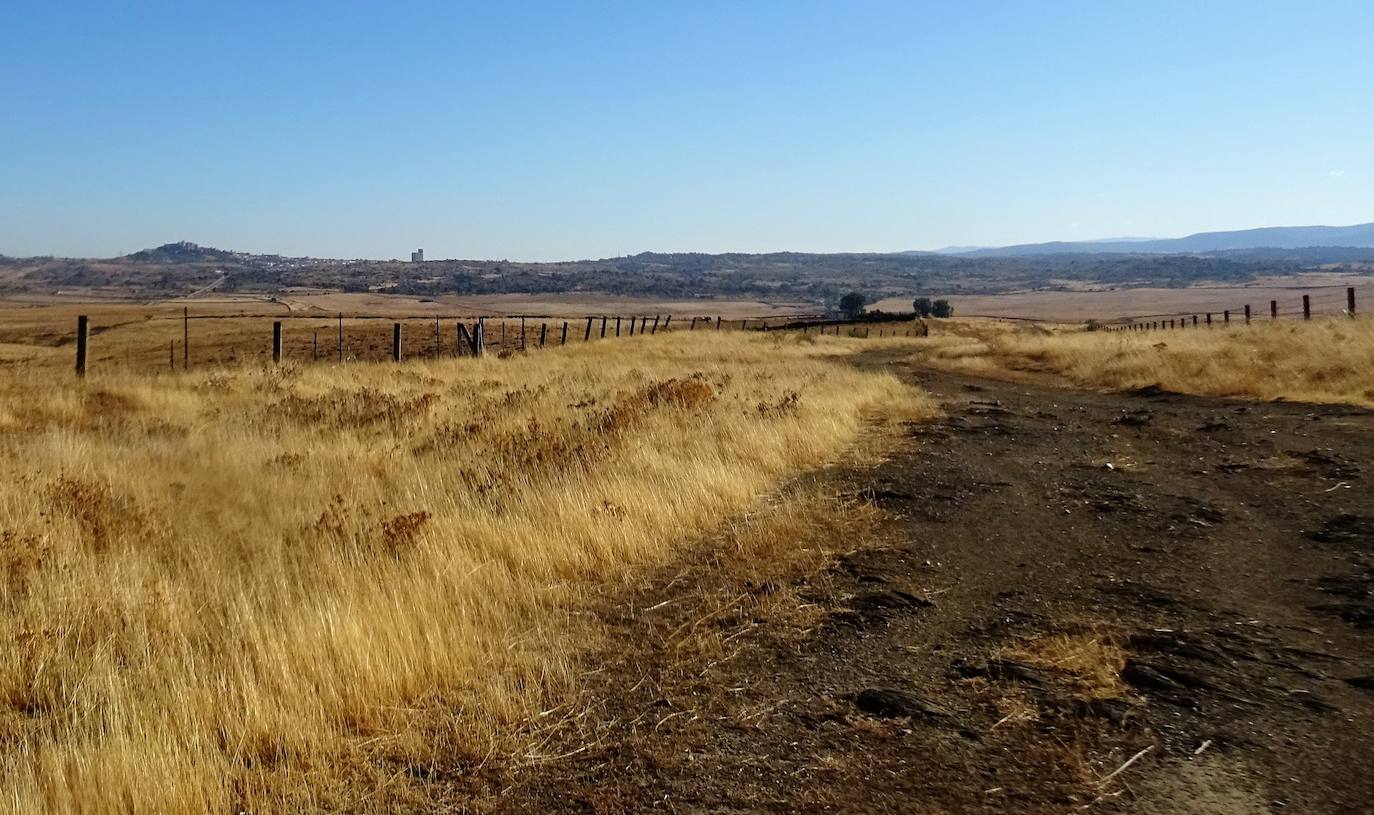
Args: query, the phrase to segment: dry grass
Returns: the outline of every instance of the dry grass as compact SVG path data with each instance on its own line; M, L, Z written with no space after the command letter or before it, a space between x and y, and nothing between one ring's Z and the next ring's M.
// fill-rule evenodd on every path
M0 375L0 456L8 477L0 488L0 800L14 812L395 811L425 802L431 767L466 773L492 757L521 755L530 720L575 691L575 658L597 633L578 611L587 598L675 556L685 543L759 501L788 476L834 459L855 440L870 409L929 412L930 404L889 376L859 372L832 360L868 342L712 332L572 347L504 360L206 370L154 378L96 370L85 384L17 367Z
M921 359L934 366L987 375L1052 374L1082 386L1124 389L1156 384L1173 391L1258 399L1284 399L1324 403L1346 403L1374 407L1374 383L1369 374L1374 365L1374 320L1339 318L1256 323L1252 325L1167 331L1102 333L1073 329L1056 330L987 321L960 321L938 326L935 334L919 342Z
M1076 696L1085 699L1100 699L1117 698L1125 693L1125 687L1119 675L1126 663L1126 652L1110 633L1095 627L1088 627L1030 638L1012 647L1003 650L1000 655L1040 668L1056 672L1067 678Z

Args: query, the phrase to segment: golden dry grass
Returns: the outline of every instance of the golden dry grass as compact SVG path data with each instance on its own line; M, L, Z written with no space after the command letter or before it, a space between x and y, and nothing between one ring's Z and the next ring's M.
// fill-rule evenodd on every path
M84 384L40 370L10 368L0 378L0 592L0 799L14 813L396 811L426 801L427 767L474 770L491 756L524 757L529 723L576 691L575 659L597 633L579 612L588 598L682 552L684 545L755 503L790 475L832 461L857 438L868 410L929 413L929 402L890 376L860 372L834 360L870 342L704 332L571 347L507 359L204 370L157 378L95 369Z
M1055 375L1080 386L1125 389L1157 384L1169 390L1199 394L1270 400L1275 398L1322 403L1345 403L1374 407L1374 320L1333 317L1308 321L1288 320L1222 327L1145 332L1091 332L1076 328L1047 328L1000 322L972 320L938 324L931 337L918 341L918 358L933 366L992 376Z
M1077 696L1086 699L1116 698L1124 694L1126 689L1120 675L1126 663L1126 652L1110 633L1099 628L1090 626L1030 638L1001 651L1001 655L1040 668L1057 672L1066 678Z

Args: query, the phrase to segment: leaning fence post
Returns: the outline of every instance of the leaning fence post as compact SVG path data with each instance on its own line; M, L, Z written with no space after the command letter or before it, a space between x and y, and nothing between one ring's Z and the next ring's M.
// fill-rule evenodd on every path
M636 325L638 318L632 316L629 320L629 330L628 334L632 337L635 335Z
M672 318L672 314L668 314L666 318L663 325L664 330L667 331Z
M1355 317L1356 311L1355 287L1347 287L1347 310L1348 314L1351 318Z
M1303 318L1306 320L1311 318L1311 309L1310 296L1304 293L1303 298Z
M560 345L565 345L567 341L567 337L568 333L569 325L567 321L563 321L562 330L561 336Z
M587 317L587 323L586 328L584 336L584 342L589 341L591 333L593 324L593 317Z
M402 330L401 323L398 322L393 324L392 353L392 358L393 362L401 362L401 352Z
M660 316L655 314L654 322L650 334L655 336L659 325Z
M599 336L603 339L606 337L608 322L608 317L604 315L601 317L600 332Z
M280 364L282 353L282 321L274 321L273 326L273 330L272 351L274 364Z
M693 316L689 327L689 331L694 331L696 322L698 318Z

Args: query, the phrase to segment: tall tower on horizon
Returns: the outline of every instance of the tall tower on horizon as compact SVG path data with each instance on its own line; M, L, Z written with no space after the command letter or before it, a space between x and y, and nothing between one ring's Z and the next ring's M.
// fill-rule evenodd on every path
M424 262L424 253L422 248L411 253L411 262L416 263L420 263Z

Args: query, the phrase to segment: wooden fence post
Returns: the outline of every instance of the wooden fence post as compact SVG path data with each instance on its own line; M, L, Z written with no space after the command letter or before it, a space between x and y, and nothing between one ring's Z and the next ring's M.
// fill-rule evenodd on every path
M316 361L318 358L318 330L313 332L312 343L312 361Z
M397 322L393 324L392 353L392 358L393 362L401 362L402 328L401 323Z
M274 364L280 364L282 353L282 321L274 321L273 326L273 335L272 346L273 360Z
M659 315L655 315L654 322L650 334L655 336L659 325L660 317Z
M1278 311L1277 300L1271 300L1270 305L1271 319L1277 319Z
M541 326L539 338L539 348L544 348L545 344L547 329L547 322L541 322Z
M485 341L485 317L479 317L475 330L475 356L480 358L484 355Z
M565 345L567 341L567 338L569 326L568 321L564 321L562 327L562 331L561 336L560 345Z
M721 317L718 315L716 319L716 330L720 330L721 326Z
M618 315L615 322L615 335L617 338L621 336L621 331L622 317Z
M184 306L183 313L183 370L189 369L189 308Z
M608 317L604 315L601 317L600 334L600 338L604 339L606 336L608 324Z
M442 347L440 331L439 318L435 317L434 325L435 349L435 360L439 359L442 351Z
M174 340L169 340L169 369L173 371L175 370L175 345Z
M689 331L694 331L696 322L698 318L694 316L691 320L690 326L689 327Z
M342 314L339 312L338 319L338 360L341 364L343 360L344 337L343 330Z
M77 325L75 370L78 377L84 377L86 373L89 322L87 315L79 315Z
M1356 310L1355 287L1347 287L1347 310L1348 314L1352 319L1356 314Z
M1304 293L1303 298L1303 316L1305 320L1311 319L1311 307L1310 296Z
M667 331L672 318L672 314L668 314L666 318L663 325L665 332Z
M636 329L636 325L638 318L631 316L629 320L629 336L634 337Z
M586 328L584 336L584 342L589 341L591 333L593 324L593 317L587 317L587 323Z
M1230 310L1223 310L1223 320L1224 324L1229 324L1230 320Z
M1252 313L1251 306L1247 303L1244 307L1244 314L1245 322L1248 326L1251 322L1252 318Z
M743 319L741 319L741 324L740 328L742 331L745 330L747 323L747 318Z

